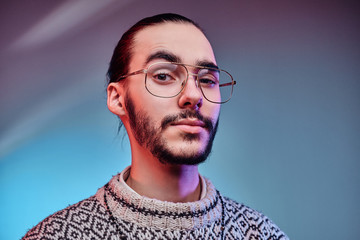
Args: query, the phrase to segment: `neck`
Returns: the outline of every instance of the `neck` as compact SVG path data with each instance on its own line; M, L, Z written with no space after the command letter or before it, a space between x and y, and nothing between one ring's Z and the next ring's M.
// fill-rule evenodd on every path
M164 201L175 202L192 202L200 199L201 191L201 185L197 166L161 164L161 163L149 153L141 156L137 155L133 155L129 178L126 179L126 183L136 192L140 195Z

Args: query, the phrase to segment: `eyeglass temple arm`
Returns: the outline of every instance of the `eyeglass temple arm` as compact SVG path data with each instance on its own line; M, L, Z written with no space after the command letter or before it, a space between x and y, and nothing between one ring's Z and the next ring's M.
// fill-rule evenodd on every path
M122 79L126 78L130 76L135 75L142 73L146 73L146 69L141 69L143 70L140 70L130 73L126 75L120 76L117 81L121 80Z
M220 86L218 87L222 87L231 85L235 85L236 83L236 81L231 82L218 85Z

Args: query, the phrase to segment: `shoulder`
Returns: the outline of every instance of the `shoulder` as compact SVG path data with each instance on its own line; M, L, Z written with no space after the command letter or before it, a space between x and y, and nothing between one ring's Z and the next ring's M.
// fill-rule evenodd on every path
M289 239L286 234L282 232L278 226L262 213L251 208L243 204L237 202L227 197L223 197L224 204L225 208L225 221L226 225L234 225L230 229L234 228L240 230L242 235L251 239L253 238L260 239L285 240Z
M45 219L26 233L22 240L47 239L85 239L93 237L101 237L102 230L108 228L108 217L104 208L94 196L79 202L53 214Z

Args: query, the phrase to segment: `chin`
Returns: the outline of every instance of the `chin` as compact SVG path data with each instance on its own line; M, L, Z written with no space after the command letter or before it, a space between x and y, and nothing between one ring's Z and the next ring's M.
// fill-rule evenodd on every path
M189 156L181 155L172 155L170 158L169 156L166 158L159 158L159 160L162 164L179 165L197 165L201 163L205 162L205 161L207 157L200 155L196 156L196 155Z
M211 145L207 145L200 141L197 143L192 139L191 143L187 142L178 143L175 148L168 145L169 144L163 145L158 145L153 149L152 153L160 162L164 164L187 165L197 165L205 161L209 155L211 151Z
M199 134L195 134L185 133L187 134L183 134L182 137L184 141L192 143L195 141L201 141L201 135Z

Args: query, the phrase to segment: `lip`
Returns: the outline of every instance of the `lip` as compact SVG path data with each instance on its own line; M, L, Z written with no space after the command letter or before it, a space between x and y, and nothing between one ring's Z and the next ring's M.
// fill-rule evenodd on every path
M205 124L204 122L197 119L183 119L170 124L173 126L174 126L182 131L194 134L199 133L204 130Z
M195 126L204 127L205 125L206 124L202 121L197 119L183 119L172 123L171 125L182 125Z

